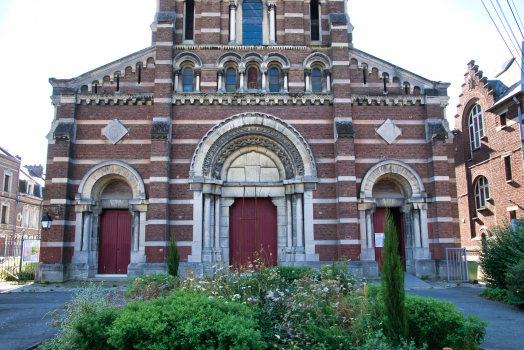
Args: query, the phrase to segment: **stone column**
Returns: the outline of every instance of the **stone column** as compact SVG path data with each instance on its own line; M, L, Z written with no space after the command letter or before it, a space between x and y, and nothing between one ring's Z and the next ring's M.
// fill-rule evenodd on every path
M305 92L311 92L310 79L311 75L311 71L310 69L306 69L305 72L305 80L306 88Z
M270 4L269 6L268 4L270 31L270 45L275 45L276 43L276 5L274 4Z
M366 223L367 243L367 248L370 249L374 248L373 239L373 233L372 218L372 214L371 210L367 210L366 213Z
M88 212L84 212L84 225L83 229L82 246L82 251L89 251L89 238L91 234L92 220L92 214Z
M287 196L286 198L287 218L287 246L288 248L292 248L293 244L292 219L293 219L292 212L292 203L291 196Z
M224 72L223 70L217 70L218 78L217 92L224 92L223 88L222 87L223 78Z
M239 69L239 76L240 80L239 85L239 91L237 92L243 92L245 91L244 86L244 81L245 69Z
M286 69L282 71L283 77L283 91L284 93L288 93L289 92L288 85L288 79L289 71L290 70Z
M221 215L221 197L219 196L215 196L215 237L214 247L217 253L220 253L220 230L221 224L220 226L221 219L220 221Z
M420 215L419 210L414 210L413 213L413 224L415 240L415 246L416 248L420 248L422 247L421 243L420 224Z
M180 70L175 70L174 75L174 92L177 93L179 92L179 84L180 74Z
M132 251L136 253L139 249L139 245L140 227L140 212L134 212L133 215L133 219L134 223L133 228L133 242Z
M230 40L229 44L231 45L235 45L236 43L236 6L235 4L230 2L230 8L229 6L230 12Z
M326 92L331 92L331 73L329 71L325 71L326 81Z
M303 236L303 209L302 194L297 194L296 197L296 216L297 226L296 224L297 230L297 249L303 249L304 245Z
M261 69L262 79L262 90L263 92L267 92L267 73L268 73L267 69Z
M209 250L211 247L211 195L205 193L204 198L204 218L203 216L204 224L204 250Z
M195 77L196 75L195 84L195 89L194 87L195 92L200 92L200 88L201 72L200 70L195 70Z

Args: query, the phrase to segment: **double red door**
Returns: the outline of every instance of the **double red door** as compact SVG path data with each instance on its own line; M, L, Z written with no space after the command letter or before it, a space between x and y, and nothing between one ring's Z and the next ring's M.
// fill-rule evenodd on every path
M403 219L403 215L398 208L390 208L390 213L393 217L395 223L395 227L397 231L397 235L399 244L398 252L400 256L403 263L404 271L406 267L405 262L405 247L404 236ZM386 208L377 208L373 216L373 225L375 234L380 233L384 233L384 227L386 212ZM380 264L382 261L382 247L375 247L375 260Z
M101 217L99 241L99 253L98 274L127 274L127 268L130 263L131 247L131 215L126 211L109 210L111 211L105 211Z
M270 198L263 198L257 199L255 204L255 198L237 198L234 203L230 208L230 265L239 266L239 264L245 266L248 262L252 262L257 258L255 253L260 253L266 264L276 266L277 262L277 209L273 204Z

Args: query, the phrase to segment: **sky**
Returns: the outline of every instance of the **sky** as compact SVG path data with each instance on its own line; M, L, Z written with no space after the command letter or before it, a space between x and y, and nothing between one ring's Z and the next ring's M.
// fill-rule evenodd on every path
M72 78L149 46L151 42L150 26L156 9L156 0L92 0L88 2L73 0L0 0L0 98L4 101L0 110L0 144L12 153L21 156L23 165L41 164L45 166L47 150L47 136L54 116L50 98L52 90L48 82L49 77L64 79ZM473 58L488 79L499 69L509 53L484 8L480 0L370 0L364 1L348 0L348 12L354 29L353 40L355 47L429 79L451 83L448 93L450 102L446 112L452 129L467 63ZM505 0L510 2L514 1L520 16L524 20L524 0ZM500 0L510 23L515 23L504 0ZM491 1L497 6L496 0L484 0L495 16ZM519 31L514 27L516 36Z

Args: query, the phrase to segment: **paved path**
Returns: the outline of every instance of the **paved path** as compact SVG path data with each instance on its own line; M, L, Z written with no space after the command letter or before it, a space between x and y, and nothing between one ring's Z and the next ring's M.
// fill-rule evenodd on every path
M74 295L70 292L54 292L52 293L22 293L0 294L0 350L22 350L32 345L46 340L55 334L56 330L49 327L45 324L51 319L41 319L45 314L58 308L65 302L70 301Z
M482 320L490 322L487 331L487 335L485 341L481 347L486 350L520 350L524 349L524 312L516 308L500 303L483 299L478 296L483 288L472 288L467 286L451 288L407 290L407 294L424 296L452 302L457 305L457 310L461 311L474 316L480 316Z

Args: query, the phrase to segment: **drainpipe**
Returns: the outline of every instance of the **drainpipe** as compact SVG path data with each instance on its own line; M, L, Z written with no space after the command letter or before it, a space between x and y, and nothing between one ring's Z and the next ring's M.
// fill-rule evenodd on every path
M19 187L21 168L21 161L22 163L21 157L18 156L16 157L19 161L18 176L17 183L15 183L16 187L16 192L15 203L14 214L13 233L13 240L16 236L16 232L17 214L17 210L19 199Z
M522 119L522 114L521 110L520 101L515 97L513 97L514 102L517 104L518 108L518 113L520 129L521 147L522 152L523 156L523 164L524 162L524 148L522 144L522 143L524 140L523 124Z

